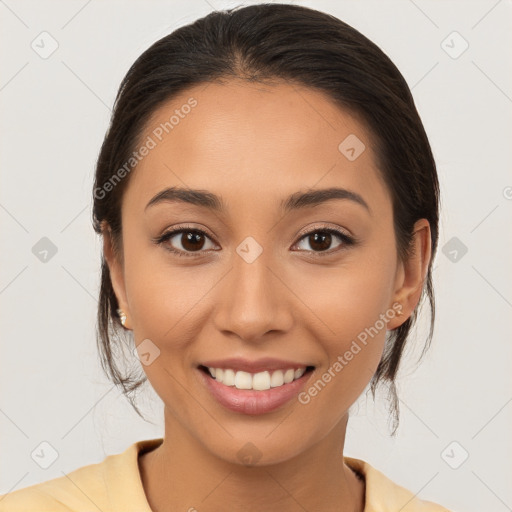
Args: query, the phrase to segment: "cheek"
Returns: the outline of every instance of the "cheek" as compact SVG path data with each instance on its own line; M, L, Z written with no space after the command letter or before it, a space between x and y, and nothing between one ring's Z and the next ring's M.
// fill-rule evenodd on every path
M203 265L180 266L176 263L178 259L161 247L151 246L147 248L141 248L127 240L125 267L126 291L132 315L133 330L137 340L147 338L163 341L167 339L177 343L176 349L186 343L186 338L193 335L189 330L193 323L194 314L201 308L201 302L218 279L212 274L211 267ZM180 332L187 329L187 336L176 336L176 332Z
M318 339L333 339L332 350L337 348L342 349L344 345L339 345L357 337L359 333L374 325L381 314L386 312L392 296L396 262L393 253L366 250L368 251L355 251L336 265L325 267L306 266L293 277L293 290L303 299L305 315L316 324L323 326L321 335L317 331ZM379 254L378 259L371 254Z
M143 362L142 352L149 352L151 360L149 364L143 364L142 367L152 387L165 404L173 404L169 411L180 411L181 417L188 417L190 412L190 396L186 389L190 388L190 369L193 363L189 346L201 336L200 331L204 319L200 318L204 311L205 298L217 279L208 271L199 267L179 267L165 253L164 249L150 249L144 253L139 247L139 254L132 246L130 256L125 260L126 283L126 291L132 315L132 325L135 344L145 349L139 351L139 356Z
M381 358L385 343L387 331L387 322L393 318L395 312L387 310L389 295L388 279L379 272L358 272L354 270L350 275L340 274L339 280L334 278L326 279L323 294L318 287L307 298L311 309L317 312L322 321L313 323L319 327L313 329L312 336L318 340L325 357L325 363L316 370L314 377L299 397L299 403L309 412L302 416L307 424L303 427L319 434L333 428L358 398L372 379ZM314 418L324 418L320 426Z
M380 361L386 338L388 323L395 317L395 310L389 308L392 295L396 261L393 250L385 251L372 249L355 252L336 268L314 269L300 273L295 280L297 295L307 298L303 327L310 330L312 338L318 340L326 360L325 366L319 368L317 379L321 380L304 398L304 402L311 401L311 406L325 414L324 406L337 404L328 414L332 414L334 420L338 414L348 409L370 381Z

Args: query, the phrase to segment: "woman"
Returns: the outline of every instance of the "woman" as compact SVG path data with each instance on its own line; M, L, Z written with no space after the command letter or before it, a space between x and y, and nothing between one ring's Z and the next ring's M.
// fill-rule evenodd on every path
M386 55L359 32L330 15L296 5L264 4L213 13L162 38L136 60L121 84L111 122L98 158L94 188L94 228L103 238L104 253L98 319L98 341L104 369L129 397L147 379L164 403L165 437L136 442L125 451L61 477L2 496L0 511L117 510L125 512L204 511L446 511L441 505L421 500L363 460L342 456L350 407L369 384L373 394L379 383L389 386L396 432L398 409L394 382L407 338L425 296L435 312L431 269L438 238L439 185L430 146L405 80ZM122 371L115 355L126 348L135 353L146 375L140 380ZM116 333L123 330L129 336L117 338Z

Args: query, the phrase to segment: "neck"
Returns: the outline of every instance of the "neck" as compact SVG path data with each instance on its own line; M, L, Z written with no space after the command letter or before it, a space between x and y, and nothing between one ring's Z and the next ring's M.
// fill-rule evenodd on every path
M176 510L209 512L228 509L236 511L253 512L264 510L270 512L283 512L300 510L359 512L364 510L365 485L343 461L343 451L348 415L321 441L291 459L265 466L247 466L220 459L209 451L173 418L166 414L164 442L155 449L139 456L139 463L142 482L148 501L153 512L168 512Z

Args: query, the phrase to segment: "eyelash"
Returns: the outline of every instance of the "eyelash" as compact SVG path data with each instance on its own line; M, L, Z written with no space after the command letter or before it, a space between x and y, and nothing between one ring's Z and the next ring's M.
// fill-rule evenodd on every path
M315 233L325 233L337 235L343 243L341 249L337 249L328 251L304 251L312 254L316 257L321 257L330 255L350 246L356 245L358 241L357 239L337 229L325 227L319 227L301 235L298 242ZM204 231L200 229L184 226L176 229L163 234L163 235L154 239L153 242L158 245L163 244L177 234L182 233L193 233L203 235L211 239L211 237ZM166 249L180 257L189 257L193 258L202 256L202 251L198 251L194 253L188 253L181 250L170 247L166 247Z

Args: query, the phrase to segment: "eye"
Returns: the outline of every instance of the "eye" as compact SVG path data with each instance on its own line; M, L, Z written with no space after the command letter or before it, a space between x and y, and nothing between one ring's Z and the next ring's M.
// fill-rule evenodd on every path
M312 249L304 249L309 252L318 253L328 252L330 254L337 251L336 248L341 246L341 251L346 246L355 245L355 239L342 231L332 228L317 228L303 235L300 240L307 243ZM337 238L340 242L335 248L335 250L328 250L333 242Z
M166 244L166 248L179 256L183 256L194 257L197 252L199 256L204 250L212 249L213 245L210 238L206 232L197 228L192 228L182 227L165 233L160 237L153 240L157 244ZM211 246L209 248L207 241L210 241Z
M204 251L215 249L210 237L205 231L197 228L183 226L165 233L160 237L152 240L158 245L164 244L166 249L178 256L194 257L202 255ZM356 244L356 239L342 231L333 228L321 227L310 231L302 235L296 246L306 242L311 248L305 250L319 256L331 254ZM334 250L328 250L337 238L339 242ZM338 246L342 248L337 250Z

